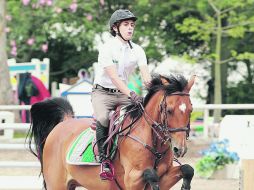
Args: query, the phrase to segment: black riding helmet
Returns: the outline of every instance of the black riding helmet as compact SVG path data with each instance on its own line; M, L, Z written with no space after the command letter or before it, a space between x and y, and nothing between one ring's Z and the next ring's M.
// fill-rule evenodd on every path
M127 20L131 20L136 21L137 19L137 17L131 12L128 10L120 9L118 10L117 10L112 14L110 19L109 22L110 31L111 35L116 36L116 34L120 36L124 41L128 41L124 39L121 34L119 30L119 26L122 21ZM113 29L114 26L116 26L118 31L118 33L116 33ZM132 47L129 41L128 42L129 44L131 48L132 48Z

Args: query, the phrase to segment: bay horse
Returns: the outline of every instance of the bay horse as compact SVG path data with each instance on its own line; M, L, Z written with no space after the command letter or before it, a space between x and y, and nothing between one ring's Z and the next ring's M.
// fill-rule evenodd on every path
M115 157L112 161L115 171L115 181L103 180L99 179L100 166L72 165L66 163L66 155L70 146L81 132L90 127L91 119L79 119L73 118L73 110L69 102L62 98L56 98L48 99L31 106L31 126L28 135L30 149L35 156L37 156L41 164L41 172L43 176L45 189L50 190L74 190L76 187L81 186L89 190L140 190L144 189L161 190L168 190L173 186L181 179L183 179L181 190L190 190L190 185L194 172L193 168L187 164L177 166L173 165L173 159L184 156L187 150L186 140L188 137L189 131L190 115L192 111L192 105L190 99L189 92L194 82L195 76L192 76L188 82L182 75L172 76L163 76L159 75L153 77L143 105L131 105L131 107L136 107L136 111L128 115L123 124L122 131L119 135L118 146ZM33 141L37 149L33 150L31 145ZM130 125L134 118L136 122Z

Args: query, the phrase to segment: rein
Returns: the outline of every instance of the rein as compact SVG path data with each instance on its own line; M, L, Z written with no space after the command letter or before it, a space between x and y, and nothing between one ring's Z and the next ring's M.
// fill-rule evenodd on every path
M145 119L153 131L154 135L153 136L153 147L143 142L142 140L135 136L129 134L125 135L141 144L147 149L155 156L154 169L156 169L160 161L165 155L169 149L169 147L165 150L161 152L158 152L156 148L157 140L158 138L161 142L161 144L165 144L170 141L170 147L171 145L171 133L180 132L186 132L186 137L188 140L190 128L190 124L188 123L187 127L175 128L169 128L167 122L166 97L165 93L162 101L160 105L160 115L164 115L163 119L160 124L151 118L151 117L146 111L141 103L140 104L139 106L142 110ZM176 92L169 95L167 96L174 96L172 95L183 96L189 96L189 93L181 92Z

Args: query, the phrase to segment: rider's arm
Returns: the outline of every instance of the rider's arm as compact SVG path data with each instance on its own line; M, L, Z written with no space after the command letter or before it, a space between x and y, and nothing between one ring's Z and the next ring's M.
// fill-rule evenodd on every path
M117 88L118 89L123 93L128 96L130 96L130 92L131 92L126 85L119 77L117 73L116 66L114 65L110 65L112 66L108 66L104 68L105 70L105 71L110 78L112 82Z
M146 87L149 86L151 80L151 76L148 68L146 55L144 51L141 47L138 47L137 49L139 57L138 62L138 64L140 71L143 83Z
M149 72L148 66L146 65L142 65L139 67L141 74L142 80L145 86L148 86L149 85L151 80L151 76Z

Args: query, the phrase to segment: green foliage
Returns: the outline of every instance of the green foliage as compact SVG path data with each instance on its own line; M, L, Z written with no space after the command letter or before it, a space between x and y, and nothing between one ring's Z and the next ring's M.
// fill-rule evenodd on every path
M77 72L81 67L88 68L91 64L97 60L97 51L95 48L94 40L95 36L100 34L108 29L107 23L110 16L115 9L122 8L127 8L132 10L138 18L134 37L133 41L142 44L148 57L148 62L159 62L165 57L171 55L180 55L194 62L197 60L207 62L206 60L213 61L217 56L214 51L214 40L217 27L216 15L213 9L207 0L195 0L191 1L187 0L137 0L133 1L129 0L121 0L117 1L105 0L103 5L99 1L77 0L77 10L71 11L70 6L74 0L54 1L51 6L38 4L39 0L31 0L29 4L25 6L21 1L11 0L7 2L7 14L13 18L7 21L7 25L11 31L7 33L8 41L8 57L15 57L11 43L15 40L17 49L17 62L26 62L35 57L39 58L48 57L51 61L51 79L58 80L65 76L76 76ZM224 51L229 47L237 52L235 53L236 59L250 59L252 50L252 44L238 44L239 40L252 41L249 33L254 31L254 24L248 24L254 22L254 18L252 8L253 0L213 0L214 5L222 12L222 25L223 33L228 39L224 41ZM192 56L190 52L197 49L200 52L198 56ZM48 45L48 51L42 51L42 45ZM30 45L26 42L30 39L34 39L34 42Z
M246 79L250 80L252 78L253 66L249 66L254 62L246 63L250 60L253 60L251 42L253 38L254 25L253 12L252 8L254 1L252 0L248 1L242 0L213 0L209 1L203 0L196 0L193 5L195 10L198 10L200 17L196 17L190 16L184 19L183 21L176 24L176 29L182 33L189 35L192 40L202 39L208 48L204 50L201 45L201 56L194 55L193 58L197 60L206 62L208 60L214 64L210 74L215 78L214 96L216 100L213 102L221 102L221 91L224 96L227 82L221 82L227 80L227 76L221 74L227 71L220 71L221 63L226 63L230 60L231 61L241 60L245 62L248 70ZM233 57L230 57L231 53ZM222 83L224 86L221 87Z
M210 29L214 27L214 25L213 23L207 24L209 23L205 23L199 19L195 18L185 18L182 24L176 24L176 29L183 33L192 33L191 38L191 39L195 40L200 39L204 41L210 41L210 37L212 30Z
M235 55L236 59L239 60L254 60L254 53L248 52L243 52L245 53L241 53L237 55L236 53Z
M214 172L216 167L216 163L214 162L214 158L210 156L207 156L205 157L200 160L199 161L196 165L195 168L199 175L204 177L207 178L211 176Z
M228 87L226 91L226 98L225 103L230 104L241 104L246 103L252 104L254 101L254 84L252 83L249 84L245 82L241 82L236 86L232 87ZM249 114L253 115L254 114L254 110L227 110L223 112L225 116L226 115L232 115L237 114L235 115Z
M225 139L225 140L220 141L212 143L209 148L203 151L202 153L203 157L199 159L195 166L197 173L201 176L205 178L207 178L211 177L213 173L217 170L223 169L227 164L234 163L238 163L239 159L238 155L234 152L230 152L228 149L229 145L229 141Z
M154 1L155 0L144 1L147 3L146 5L143 1L139 1L135 7L138 11L137 13L139 18L137 26L143 26L137 30L136 35L138 37L142 36L143 38L138 38L141 42L145 42L145 49L149 59L150 60L159 62L164 56L178 54L183 54L191 49L195 49L203 45L203 39L194 39L188 34L182 33L178 31L176 27L177 23L181 23L186 18L192 16L195 18L199 18L200 16L198 12L192 7L194 7L192 2L186 0L180 1L175 0L171 1L160 0Z
M228 30L226 32L228 35L234 38L243 38L244 37L245 29L243 26L237 26L239 27L235 27Z
M8 51L9 57L16 57L17 62L24 62L28 61L35 56L39 58L45 57L49 57L51 61L51 71L53 76L59 75L67 70L71 73L75 72L82 67L86 68L91 65L91 62L84 62L85 57L92 57L87 61L96 61L96 53L94 41L95 35L99 35L102 32L108 30L107 24L110 16L115 9L122 8L128 8L132 10L138 18L134 39L135 42L143 44L149 61L160 62L164 56L174 54L183 54L191 49L195 49L203 44L203 38L194 38L187 34L179 32L176 28L176 24L191 16L195 18L199 18L199 12L193 9L194 5L187 0L179 1L175 0L171 1L160 0L154 1L155 0L129 1L120 1L114 2L106 0L103 6L99 1L77 1L77 10L71 11L70 6L74 1L70 0L62 1L52 1L53 5L41 4L36 0L31 0L28 5L23 5L21 1L7 1L7 8L8 14L13 18L8 22L8 26L11 30L8 34ZM17 57L13 51L12 41L16 41L17 53ZM48 46L48 52L42 51L42 45ZM33 43L29 45L26 43L30 39L34 39ZM62 59L63 53L67 53L66 58ZM75 59L76 54L80 54L79 59Z
M51 61L50 73L54 80L60 81L63 76L76 76L77 72L81 67L86 68L96 61L96 51L94 48L94 41L95 35L100 33L105 29L104 27L109 14L107 8L101 5L99 1L77 1L77 9L72 11L70 6L75 2L71 0L61 1L52 1L52 5L46 3L42 4L36 0L31 0L27 5L23 5L21 1L7 1L7 13L12 19L7 21L7 26L11 29L7 36L8 38L8 57L15 57L18 62L29 62L33 57L40 58L48 57ZM31 43L28 43L29 39ZM16 52L14 51L16 47Z

